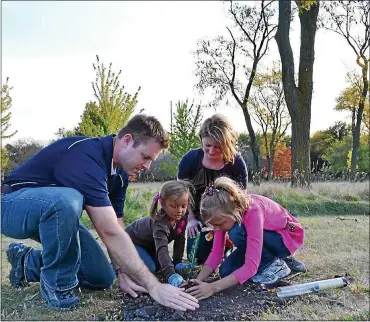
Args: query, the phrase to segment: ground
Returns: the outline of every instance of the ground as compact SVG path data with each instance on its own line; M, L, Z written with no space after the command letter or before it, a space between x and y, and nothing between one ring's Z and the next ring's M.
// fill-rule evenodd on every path
M261 314L269 309L280 307L286 304L286 301L281 299L276 296L275 289L268 289L263 285L245 283L247 284L221 292L214 296L202 301L199 309L193 312L180 312L157 305L149 296L143 296L134 300L128 296L124 296L122 300L122 310L120 318L124 320L176 320L213 321L218 320L222 321L241 320L256 320Z
M121 320L125 319L196 320L329 320L337 319L342 320L369 320L369 216L321 217L320 216L299 218L306 229L306 241L304 246L296 256L307 264L309 272L295 276L285 282L295 284L331 278L337 275L349 274L350 283L346 288L329 290L322 293L302 296L284 302L277 299L273 289L267 290L248 284L218 294L200 303L201 308L194 312L178 313L156 306L147 295L135 300L126 296L122 297L115 286L111 290L99 291L92 291L84 289L77 292L81 299L82 304L72 312L62 313L49 310L39 293L39 284L37 283L23 289L15 289L9 285L8 276L9 266L6 260L5 251L11 240L3 236L2 241L2 269L1 280L2 290L1 305L1 320ZM154 316L144 318L148 312Z

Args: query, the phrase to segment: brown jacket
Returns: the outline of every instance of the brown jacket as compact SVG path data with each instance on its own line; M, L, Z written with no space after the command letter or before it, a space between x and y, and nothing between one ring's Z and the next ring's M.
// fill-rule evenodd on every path
M149 217L144 217L137 220L128 225L125 230L131 238L134 244L144 248L150 254L158 259L161 269L168 281L169 276L175 273L174 265L181 262L185 246L185 231L187 219L187 214L182 220L176 223L175 227L171 227L166 216L159 220L154 220ZM171 260L168 250L168 244L174 240L173 255L173 260Z

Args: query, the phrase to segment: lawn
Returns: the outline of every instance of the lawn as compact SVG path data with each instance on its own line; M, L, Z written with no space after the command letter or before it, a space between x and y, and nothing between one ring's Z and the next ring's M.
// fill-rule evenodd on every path
M306 230L305 246L297 253L297 257L304 261L309 271L290 280L294 284L329 278L339 275L349 274L350 285L342 289L335 289L316 294L307 295L295 298L282 306L266 306L252 319L263 320L369 320L369 182L352 184L341 182L339 183L316 183L311 191L294 190L283 184L264 184L259 187L251 186L250 192L266 195L282 203L291 211L296 213ZM21 290L10 287L8 279L9 265L6 259L5 251L12 240L2 236L1 271L1 320L118 320L125 316L125 307L116 286L106 291L91 291L84 289L78 291L82 304L72 312L62 313L52 311L47 308L39 293L39 283L34 284ZM158 189L159 184L152 183L148 184L132 184L128 193L125 218L127 223L138 217L146 215L153 192ZM185 319L196 319L197 314L187 313ZM37 243L26 240L26 244L32 244L38 247ZM222 296L230 296L230 302L234 298L226 293ZM87 224L89 219L84 216L83 219ZM249 312L245 312L246 320ZM207 302L203 302L205 307Z

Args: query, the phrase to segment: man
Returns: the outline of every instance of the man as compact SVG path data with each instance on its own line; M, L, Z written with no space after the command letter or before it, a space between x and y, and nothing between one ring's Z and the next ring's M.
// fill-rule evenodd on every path
M121 289L133 296L138 292L147 292L159 303L179 310L194 309L198 307L197 300L180 289L167 284L161 284L149 271L138 255L130 238L117 221L116 213L108 196L107 182L116 171L119 166L129 175L134 175L140 170L149 168L152 161L156 159L162 149L168 147L168 136L157 119L143 115L136 115L120 130L117 136L111 135L99 138L85 137L74 137L62 139L46 147L10 174L5 180L2 186L2 233L11 238L21 239L32 238L40 241L43 247L42 252L20 244L8 249L7 254L12 267L10 275L11 283L16 286L36 278L39 271L40 289L41 294L47 301L49 307L59 310L69 310L80 302L72 290L79 284L96 288L105 288L111 284L114 276L100 273L109 271L110 264L102 249L91 234L79 222L82 210L86 210L99 236L107 248L119 279Z
M123 217L124 219L124 205L126 197L126 194L129 182L129 177L120 166L116 171L116 175L114 175L108 179L108 195L111 202L113 208L116 214L119 223L124 229Z

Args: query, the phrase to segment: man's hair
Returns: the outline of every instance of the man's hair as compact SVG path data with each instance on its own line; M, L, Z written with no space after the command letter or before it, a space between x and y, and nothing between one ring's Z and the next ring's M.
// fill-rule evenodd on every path
M159 121L155 117L142 114L137 114L129 120L125 126L119 131L117 136L119 140L120 139L127 134L131 134L133 138L134 142L134 147L144 143L144 144L151 140L155 140L161 145L162 149L167 149L169 142L169 138L167 133Z
M216 114L206 119L202 125L199 132L200 139L207 137L211 138L213 140L219 144L223 154L224 160L227 162L234 162L235 157L237 150L236 151L237 135L233 129L231 124L226 117L221 114Z

